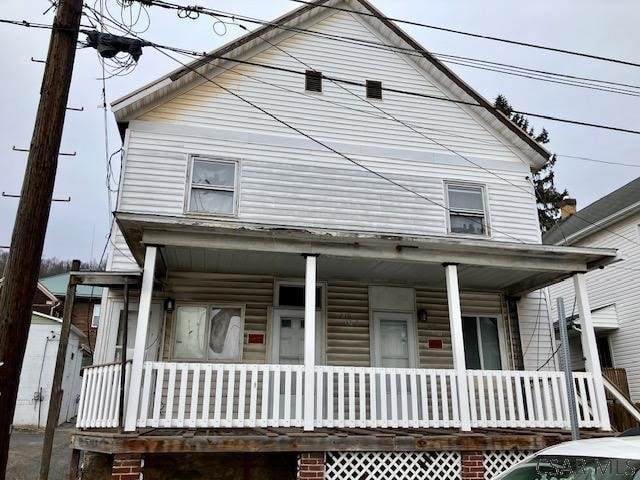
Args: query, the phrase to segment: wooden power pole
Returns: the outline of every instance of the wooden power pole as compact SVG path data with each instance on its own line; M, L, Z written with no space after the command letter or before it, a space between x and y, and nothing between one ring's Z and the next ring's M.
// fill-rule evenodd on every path
M70 276L69 282L65 299L62 324L51 391L44 439L41 459L39 480L48 480L51 456L55 431L58 421L63 395L62 383L67 355L68 342L71 328L71 324L76 292L76 282L73 276ZM80 260L73 260L71 270L73 273L80 269Z
M11 426L14 413L20 374L30 326L32 303L36 289L40 263L53 193L60 144L62 135L82 10L82 0L60 0L53 26L40 94L40 100L37 112L21 194L12 235L11 246L4 273L4 279L0 294L0 480L5 480Z

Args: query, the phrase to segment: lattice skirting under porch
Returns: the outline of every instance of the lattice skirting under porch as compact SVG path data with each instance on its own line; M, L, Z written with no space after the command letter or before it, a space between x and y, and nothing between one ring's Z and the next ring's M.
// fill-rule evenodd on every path
M327 452L325 462L325 480L375 480L379 479L390 480L423 480L428 479L457 480L461 479L461 456L459 452Z
M492 479L512 466L535 452L527 451L506 451L485 451L483 456L484 474L484 478L488 480Z

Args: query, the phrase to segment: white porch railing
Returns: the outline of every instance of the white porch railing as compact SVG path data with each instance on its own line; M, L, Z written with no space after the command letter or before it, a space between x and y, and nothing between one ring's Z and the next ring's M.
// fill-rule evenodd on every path
M121 364L111 364L84 368L76 422L76 428L113 428L119 425L120 384ZM132 363L128 362L125 369L125 379L127 388Z
M245 427L302 427L304 419L304 365L260 365L145 362L141 395L137 421L137 427L191 428L208 427L238 428ZM460 413L455 370L316 366L315 370L314 427L389 428L444 428L460 426ZM569 428L568 400L563 372L495 371L480 371L468 370L467 376L472 427L541 428ZM88 367L84 375L77 421L78 428L105 428L118 426L118 412L120 365ZM573 372L580 427L595 428L600 426L593 379L590 373Z

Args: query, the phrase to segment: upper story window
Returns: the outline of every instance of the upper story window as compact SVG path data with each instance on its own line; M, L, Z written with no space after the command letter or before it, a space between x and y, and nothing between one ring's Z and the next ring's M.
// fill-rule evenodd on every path
M318 71L312 70L306 70L305 75L305 90L313 92L322 92L322 73Z
M449 233L477 235L486 235L488 234L484 187L476 185L450 184L446 184L446 189L449 220Z
M224 214L228 215L236 213L237 183L238 162L231 160L225 160L194 156L192 160L187 210L191 212L201 213Z
M368 80L366 82L366 94L367 98L372 99L382 99L382 82L378 81Z

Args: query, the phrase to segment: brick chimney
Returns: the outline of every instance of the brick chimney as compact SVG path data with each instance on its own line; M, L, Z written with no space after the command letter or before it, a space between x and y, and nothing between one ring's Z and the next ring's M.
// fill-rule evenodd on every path
M577 209L577 203L575 199L571 198L566 198L561 201L559 205L561 216L561 220L566 220L572 215L576 213Z

